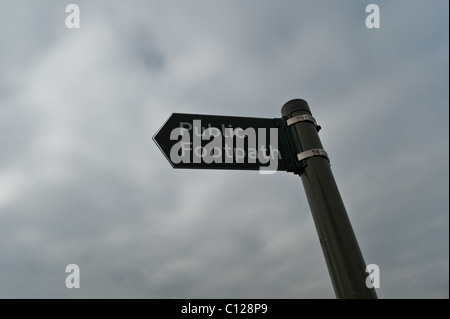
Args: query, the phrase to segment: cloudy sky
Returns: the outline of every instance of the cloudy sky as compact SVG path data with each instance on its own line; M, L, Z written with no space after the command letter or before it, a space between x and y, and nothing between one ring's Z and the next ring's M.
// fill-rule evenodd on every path
M381 29L367 29L365 7L374 1L215 0L163 1L74 1L81 9L81 29L65 28L67 1L0 0L0 298L335 298L300 177L289 173L261 175L254 171L173 170L151 138L172 112L276 118L283 104L294 97L307 100L322 129L320 134L366 262L381 267L379 298L449 298L449 82L448 1L379 1ZM81 289L66 289L67 264L78 264L81 274Z

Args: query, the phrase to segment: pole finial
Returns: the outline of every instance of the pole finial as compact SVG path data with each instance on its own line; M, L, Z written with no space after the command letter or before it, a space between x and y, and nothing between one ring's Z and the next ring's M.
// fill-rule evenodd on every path
M308 104L305 100L301 99L292 99L284 104L281 110L282 116L287 116L292 113L298 111L305 111L311 114L311 112Z

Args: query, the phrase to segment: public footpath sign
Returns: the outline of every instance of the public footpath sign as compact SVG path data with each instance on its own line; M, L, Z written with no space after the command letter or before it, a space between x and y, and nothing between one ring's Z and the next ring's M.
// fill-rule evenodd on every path
M187 114L173 113L153 138L173 168L212 169L256 170L263 174L270 174L280 171L293 172L301 177L315 223L335 293L337 298L351 299L356 298L376 299L377 295L371 281L361 252L331 170L328 155L323 148L318 133L320 129L312 115L308 103L301 99L295 99L286 103L281 110L282 118L276 119Z
M256 118L173 113L156 134L153 139L174 168L209 169L258 170L262 174L270 174L279 171L287 171L286 158L289 153L289 149L283 149L282 145L287 141L279 141L285 134L281 119Z

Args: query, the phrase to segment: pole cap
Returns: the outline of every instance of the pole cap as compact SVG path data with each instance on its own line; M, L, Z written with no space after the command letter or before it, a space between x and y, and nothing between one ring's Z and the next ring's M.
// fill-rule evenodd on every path
M281 110L282 117L283 116L287 116L294 112L299 111L305 111L311 114L311 112L308 104L305 100L301 99L292 99L284 104Z

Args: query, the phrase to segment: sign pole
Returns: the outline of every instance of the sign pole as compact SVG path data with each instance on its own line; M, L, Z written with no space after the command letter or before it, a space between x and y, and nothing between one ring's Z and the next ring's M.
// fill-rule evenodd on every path
M288 126L298 141L301 149L297 156L297 161L306 161L306 166L299 173L301 177L330 275L337 299L377 299L375 288L366 288L366 279L368 275L363 257L349 219L330 167L329 160L327 154L323 149L318 133L319 128L313 119L309 107L306 101L299 99L295 99L286 103L282 108L281 112Z

